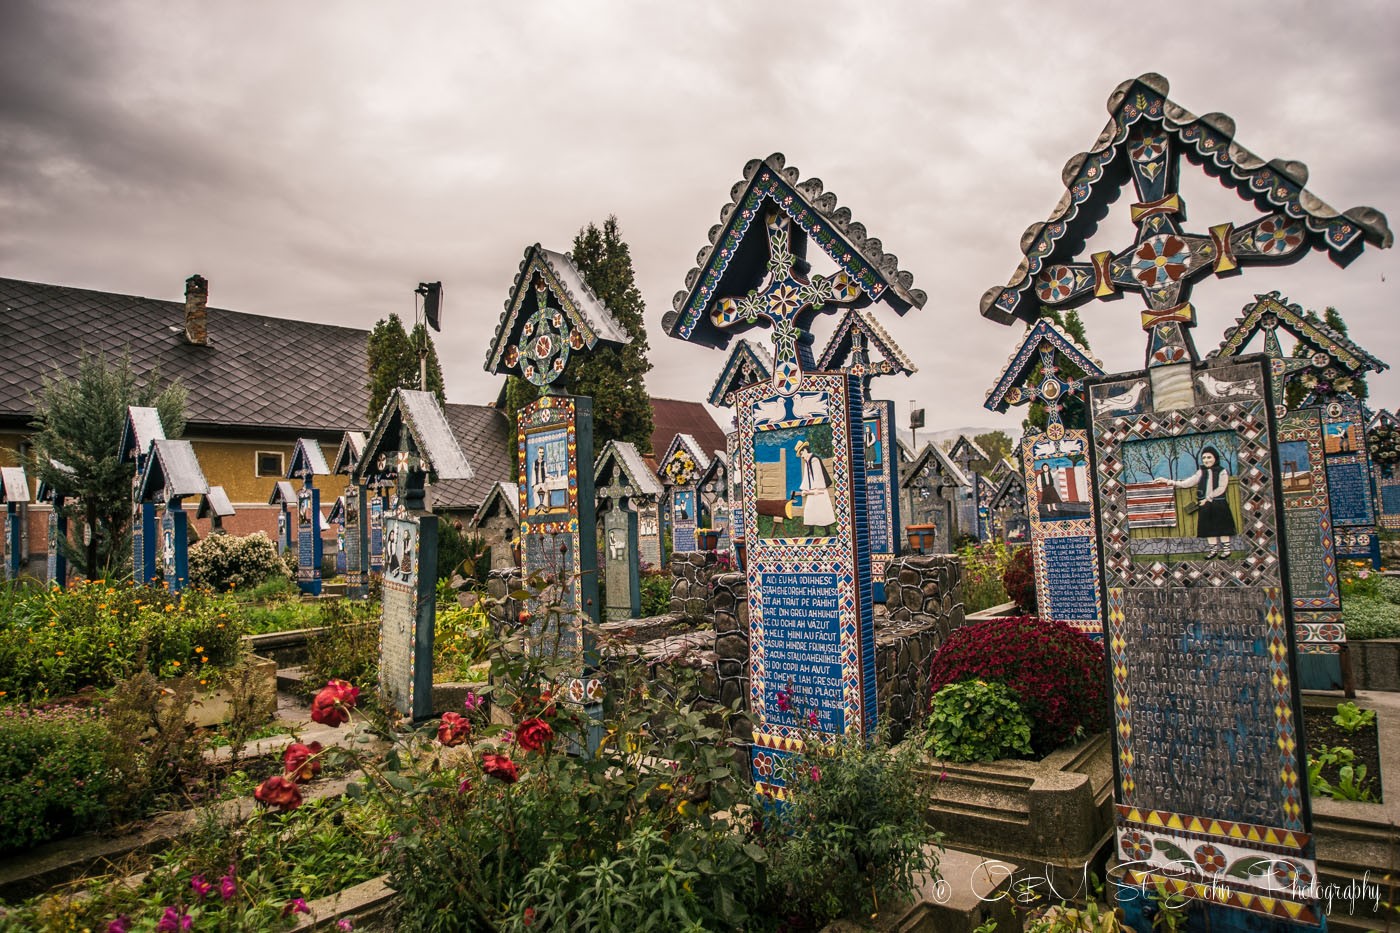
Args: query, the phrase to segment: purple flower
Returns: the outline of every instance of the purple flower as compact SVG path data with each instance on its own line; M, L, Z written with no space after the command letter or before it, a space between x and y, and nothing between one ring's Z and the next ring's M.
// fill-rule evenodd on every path
M227 873L220 878L219 887L221 898L226 901L232 899L237 893L238 889L235 878L235 867L230 865Z
M212 883L208 882L202 874L196 874L191 879L191 887L196 896L201 900L207 897L211 891L213 887Z
M480 708L484 703L484 697L480 696L474 691L468 691L464 701L464 707L468 712L472 712Z
M336 925L338 930L348 933L354 929L354 923L349 919L340 919Z
M179 933L192 928L193 920L188 914L173 907L166 907L162 916L156 927L157 933Z
M130 918L126 915L122 914L108 924L107 929L107 933L127 933L130 922Z
M298 897L288 902L283 911L283 916L293 915L300 913L310 913L309 908L304 898Z

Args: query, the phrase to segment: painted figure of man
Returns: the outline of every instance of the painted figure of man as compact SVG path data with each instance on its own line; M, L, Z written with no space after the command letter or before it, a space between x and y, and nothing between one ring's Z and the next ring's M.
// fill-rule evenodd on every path
M834 506L830 496L830 478L824 463L812 453L809 443L805 440L797 442L794 449L801 461L802 484L797 494L802 498L803 508L802 522L810 527L820 527L829 525L835 522Z

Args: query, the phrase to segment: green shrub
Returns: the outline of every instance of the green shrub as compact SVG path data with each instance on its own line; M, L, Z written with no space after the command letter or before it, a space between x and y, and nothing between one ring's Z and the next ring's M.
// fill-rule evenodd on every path
M1353 568L1344 571L1343 600L1343 619L1348 640L1357 641L1384 638L1400 638L1400 580L1385 577L1369 571L1364 579L1356 575L1359 571ZM1353 583L1349 587L1345 581L1349 572Z
M471 667L485 659L487 646L491 633L490 622L484 610L477 606L462 608L454 597L449 604L438 603L434 637L435 671L448 680L468 680L472 675Z
M357 685L375 685L378 681L380 603L371 601L334 600L322 604L322 630L307 639L307 660L303 666L303 689L310 695L322 688L331 679L341 679Z
M107 688L143 669L167 678L194 674L204 679L207 671L234 663L241 650L241 638L246 629L233 599L192 588L175 597L161 588L95 582L75 584L67 589L32 590L0 602L0 694L13 699L42 699L67 695L87 687Z
M937 870L937 855L924 847L940 837L928 829L924 818L921 757L913 743L905 742L893 750L849 736L830 745L809 741L802 756L787 759L784 778L791 796L784 807L765 813L764 845L769 857L767 907L769 917L798 919L815 930L840 917L865 921L915 890L917 873Z
M269 580L291 580L277 552L275 545L264 532L258 531L243 538L225 534L210 535L189 548L190 585L206 587L218 591L255 587Z
M934 697L928 724L929 732L925 747L937 758L959 762L976 762L1031 755L1031 722L1021 707L1014 692L1003 684L978 680L966 680L944 685Z
M1363 710L1353 702L1344 702L1337 706L1332 721L1347 734L1352 735L1364 729L1372 727L1376 720L1376 711L1369 709Z
M981 611L1007 602L1009 598L1003 584L1003 578L1010 563L1011 553L1003 542L989 542L984 544L970 543L959 548L958 553L962 566L963 589L965 610L970 613Z
M96 709L67 706L31 710L13 705L0 709L0 852L21 851L52 838L99 828L108 822L107 798L114 786L106 764L108 733Z
M647 618L669 612L672 584L672 577L668 570L643 572L640 579L641 602L640 617Z

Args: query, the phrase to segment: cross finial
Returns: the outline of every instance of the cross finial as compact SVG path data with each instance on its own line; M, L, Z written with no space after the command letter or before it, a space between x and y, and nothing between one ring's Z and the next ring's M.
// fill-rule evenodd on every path
M741 323L754 324L762 317L772 324L775 363L773 375L774 390L783 395L792 395L800 385L805 351L806 361L810 363L805 324L808 317L828 302L850 303L858 299L862 290L844 269L832 276L806 275L806 263L795 256L791 248L791 219L778 211L768 216L766 225L769 247L768 273L763 283L741 298L721 298L711 316L714 325L724 328Z

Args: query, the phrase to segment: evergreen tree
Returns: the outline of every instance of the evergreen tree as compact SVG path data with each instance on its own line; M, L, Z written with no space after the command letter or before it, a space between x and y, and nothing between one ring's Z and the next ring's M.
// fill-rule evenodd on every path
M369 335L367 352L369 402L368 419L372 426L376 421L395 388L419 388L419 347L427 346L427 390L433 392L440 403L446 404L443 378L435 347L424 324L417 324L410 336L397 314L391 313L387 320L379 320Z
M595 452L614 439L633 442L642 453L651 453L652 412L643 377L652 368L646 356L649 348L644 322L645 304L636 285L628 244L621 238L616 216L609 216L600 229L592 223L578 232L570 253L586 284L617 319L631 339L624 347L600 346L591 351L573 353L556 384L567 393L593 399ZM510 377L505 392L505 412L510 423L510 437L515 437L517 409L538 397L540 391L523 379Z
M1042 305L1040 314L1059 326L1085 350L1090 350L1083 322L1076 309L1071 309L1062 317L1057 309ZM1082 392L1062 398L1062 422L1067 429L1081 429L1087 427ZM1043 432L1048 423L1048 416L1044 404L1038 401L1031 403L1023 423L1023 433ZM1069 379L1081 378L1085 375L1079 367L1065 361L1061 375ZM1044 373L1038 362L1031 373L1031 382L1038 383Z
M1285 386L1285 402L1290 410L1301 406L1311 389L1302 377L1311 375L1316 376L1319 371L1310 369L1294 375ZM1340 313L1333 307L1328 306L1320 317L1315 311L1306 311L1304 318L1315 325L1324 324L1344 337L1348 337L1348 328ZM1346 381L1332 387L1341 394L1349 394L1364 403L1370 395L1364 372L1353 376L1343 376ZM1302 343L1295 343L1291 355L1296 358L1308 358L1311 354Z
M71 378L58 371L44 380L36 401L32 441L35 453L31 469L39 479L63 490L68 499L65 510L74 539L87 542L80 548L63 541L64 553L75 568L90 580L121 573L124 564L129 570L133 464L119 462L121 438L130 405L156 407L167 437L178 437L184 431L186 392L177 382L162 386L158 370L142 380L133 371L129 352L110 363L102 353L95 356L82 352L76 376ZM50 463L52 458L72 470L72 474L61 472Z
M977 435L972 440L988 454L989 460L987 468L988 472L1000 462L1013 456L1014 445L1012 440L1004 431L997 430Z

